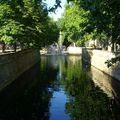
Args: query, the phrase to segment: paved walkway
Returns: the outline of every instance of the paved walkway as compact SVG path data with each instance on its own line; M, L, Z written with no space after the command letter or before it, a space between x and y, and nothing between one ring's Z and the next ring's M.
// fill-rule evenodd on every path
M8 54L13 53L15 53L14 50L5 50L4 54L1 49L0 51L0 55ZM19 49L17 50L16 51L16 52L21 50Z

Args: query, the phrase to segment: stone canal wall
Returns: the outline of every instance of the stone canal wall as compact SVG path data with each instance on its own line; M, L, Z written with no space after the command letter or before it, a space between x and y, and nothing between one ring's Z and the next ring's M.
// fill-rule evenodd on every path
M82 54L82 47L73 47L71 46L67 48L67 53L70 54L74 55L78 55Z
M116 56L114 55L116 54L107 51L97 50L88 50L84 48L82 50L82 56L83 60L88 62L89 63L93 66L102 71L105 73L106 73L111 76L119 80L120 80L120 64L116 65L113 66L108 68L106 64L105 63L106 61Z
M29 69L34 65L40 60L40 55L39 50L36 50L30 49L28 50L20 51L16 53L7 54L3 55L0 55L0 90L1 90L17 78L23 73Z

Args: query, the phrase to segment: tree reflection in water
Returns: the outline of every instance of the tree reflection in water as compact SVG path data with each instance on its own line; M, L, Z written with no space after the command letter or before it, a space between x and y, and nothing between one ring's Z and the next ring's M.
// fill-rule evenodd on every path
M56 69L53 69L49 70L47 66L44 66L43 69L40 70L40 64L38 64L21 76L3 91L0 95L0 120L49 120L49 103L51 96L52 98L52 92L54 91L50 91L49 88L50 87L52 82L50 81L54 81L56 74ZM47 71L47 77L45 74ZM52 72L52 77L51 75Z
M56 84L59 84L59 87L57 88L61 87L63 88L67 97L66 106L65 104L66 110L64 111L68 114L69 114L71 120L118 120L120 116L120 114L119 116L120 111L119 107L114 105L112 98L107 97L107 96L99 87L95 85L91 79L92 77L90 73L91 72L86 70L82 67L85 65L82 65L81 58L78 56L70 56L66 57L61 56L57 57L48 57L47 60L48 65L58 69L56 80Z
M109 97L97 86L94 83L91 79L94 76L91 76L90 71L85 70L83 67L80 56L41 56L41 60L40 65L38 63L37 68L39 69L33 69L22 76L11 85L4 91L0 94L0 119L5 120L50 120L51 118L51 114L55 120L70 120L68 119L75 120L119 120L120 114L120 109L119 105L116 105L110 97ZM54 113L51 113L52 105L54 109L54 105L55 104L51 102L56 102L54 103L58 106L54 111L53 109ZM59 114L58 109L62 109L62 107L58 107L61 106L66 107L62 110L63 114ZM59 119L56 115L61 115ZM58 97L55 100L54 97ZM100 77L102 76L97 76Z
M68 59L67 67L64 67L64 79L61 80L61 84L64 86L66 93L69 97L69 101L66 104L66 111L70 116L72 120L115 120L119 119L120 115L120 109L116 107L115 109L113 102L112 104L111 99L112 98L108 98L106 94L97 86L95 86L93 82L89 76L88 77L88 72L84 69L82 67L81 60L77 58L76 59L73 57L74 58L70 57ZM74 59L74 63L73 60L73 58Z

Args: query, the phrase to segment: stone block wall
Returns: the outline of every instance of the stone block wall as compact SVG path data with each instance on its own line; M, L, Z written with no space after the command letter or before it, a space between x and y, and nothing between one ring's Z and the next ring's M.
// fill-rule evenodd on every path
M71 47L71 46L67 48L67 53L70 54L77 55L78 54L82 54L82 47Z
M23 73L29 69L34 65L40 60L40 55L39 50L36 50L30 49L28 50L20 51L16 53L7 54L3 55L0 55L0 90L1 90L9 84L16 79Z
M89 50L85 48L83 48L82 51L82 58L93 66L102 71L105 73L106 73L111 76L119 80L120 80L120 65L118 64L108 68L106 64L105 63L106 61L111 59L111 58L115 57L115 54L111 52L100 50Z

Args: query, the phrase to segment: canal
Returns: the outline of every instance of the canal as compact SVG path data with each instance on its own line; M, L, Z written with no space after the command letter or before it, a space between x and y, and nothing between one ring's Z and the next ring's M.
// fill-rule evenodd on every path
M120 106L119 102L120 92L120 84L119 82L93 67L85 63L81 60L80 56L41 56L40 62L31 69L22 75L15 81L0 93L0 120L119 120L120 116Z

